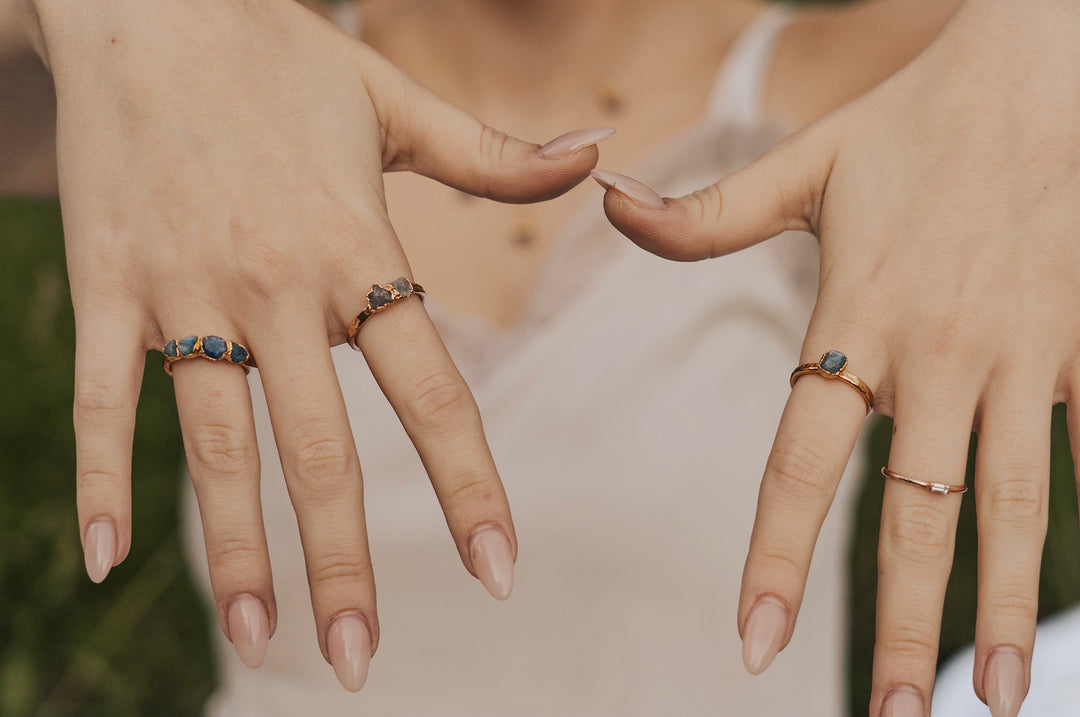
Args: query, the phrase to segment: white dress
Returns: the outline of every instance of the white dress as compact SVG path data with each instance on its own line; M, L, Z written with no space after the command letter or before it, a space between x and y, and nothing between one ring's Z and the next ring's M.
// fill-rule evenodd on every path
M278 629L260 670L245 668L212 621L221 667L221 686L207 707L211 715L266 717L273 715L836 715L841 714L845 535L854 481L845 478L821 536L794 639L766 674L752 678L743 668L735 612L759 483L812 307L817 269L816 243L810 235L792 233L722 260L692 264L669 263L636 248L607 224L599 199L568 223L520 328L498 331L447 311L432 295L427 306L479 403L492 449L509 495L520 545L514 595L499 604L463 569L419 459L360 356L344 346L333 351L364 470L368 523L378 590L382 641L363 692L351 694L342 689L318 650L295 517L288 499L257 374L252 381L263 466L263 501L279 611ZM760 98L776 37L788 19L785 10L764 11L734 46L719 76L709 114L694 130L655 151L633 174L668 196L698 188L749 162L782 136L761 123ZM204 550L195 503L188 493L188 551L209 599Z

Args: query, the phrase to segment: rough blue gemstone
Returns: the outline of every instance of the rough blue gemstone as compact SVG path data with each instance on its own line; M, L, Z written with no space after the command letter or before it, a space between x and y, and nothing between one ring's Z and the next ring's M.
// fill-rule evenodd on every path
M372 310L378 309L391 303L393 299L392 293L384 288L376 285L372 289L368 296L369 305Z
M408 297L413 291L411 282L406 277L400 277L391 282L391 286L399 293L401 297Z
M835 375L839 373L844 367L847 361L846 356L840 352L830 350L825 354L820 363L821 370L827 373Z
M230 360L234 363L238 364L244 362L248 357L248 351L243 347L234 343L231 351Z
M197 336L188 336L181 339L178 343L178 350L180 355L186 356L191 355L198 340Z
M177 357L178 353L177 340L170 340L165 346L163 350L164 355L168 357L173 358Z
M219 359L223 357L227 350L227 342L219 336L208 336L203 338L202 347L204 354L211 359Z

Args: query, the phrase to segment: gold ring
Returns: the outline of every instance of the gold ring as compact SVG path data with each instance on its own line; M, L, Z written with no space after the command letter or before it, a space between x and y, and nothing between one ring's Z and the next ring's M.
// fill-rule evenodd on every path
M408 297L415 294L423 300L426 293L422 286L404 277L400 277L387 284L379 285L373 285L371 290L366 297L367 305L353 320L347 330L348 343L353 349L358 350L357 339L358 333L364 322L374 314L386 309L394 302Z
M816 374L826 378L842 380L857 390L865 402L868 414L872 411L874 402L874 394L868 385L856 376L847 371L848 360L844 353L833 350L825 352L818 362L802 364L795 368L790 377L790 384L793 388L798 379L809 374Z
M247 374L256 364L249 350L243 345L215 336L198 336L190 335L180 339L172 339L161 349L164 356L163 369L172 377L172 365L178 361L195 358L202 358L214 361L222 361L241 366Z
M967 488L966 484L955 486L951 486L943 483L923 481L894 472L886 466L882 466L881 472L884 477L896 480L923 488L934 494L941 495L948 495L952 493L962 493L966 492Z

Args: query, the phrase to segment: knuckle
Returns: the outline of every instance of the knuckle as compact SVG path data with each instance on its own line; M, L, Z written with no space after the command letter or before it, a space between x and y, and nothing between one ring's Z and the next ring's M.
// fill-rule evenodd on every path
M330 584L345 582L354 584L370 581L372 577L372 571L369 563L361 558L359 549L351 552L329 553L313 558L309 563L309 580L313 583L324 587Z
M1048 489L1044 481L1039 481L1028 478L1007 478L991 481L982 489L983 493L980 500L982 517L990 521L1017 524L1040 524L1048 508ZM1026 469L1021 472L1034 475L1034 470Z
M712 228L720 228L723 217L723 197L718 183L694 191L690 196L694 209L695 218L702 226Z
M1007 618L1034 625L1038 611L1038 596L1031 589L1018 586L1012 586L996 591L987 597L984 609L995 621L1001 618Z
M86 423L93 425L112 425L129 421L133 414L130 404L118 390L104 381L93 379L82 379L76 387L74 398L74 419L77 424Z
M492 482L483 478L468 478L453 487L447 495L445 501L448 506L458 508L465 506L470 506L487 504L497 497L498 492L494 488Z
M485 175L491 174L506 158L511 137L505 133L484 124L481 130L479 140L479 155L489 171ZM480 188L481 196L491 197L493 192L486 182Z
M923 505L912 505L883 516L883 549L912 561L934 563L947 558L950 552L950 533L946 517L940 510Z
M103 487L116 484L123 480L122 476L114 472L98 469L86 469L77 471L76 480L77 491L82 492L97 492L101 491Z
M458 429L462 423L477 412L468 387L460 377L445 371L437 371L428 375L416 384L406 409L411 423L429 431L434 430L446 431Z
M786 573L798 576L803 580L807 576L808 566L800 563L795 557L793 553L769 549L760 549L750 548L750 561L770 574Z
M216 540L207 544L208 562L212 569L227 570L231 571L236 569L247 568L255 564L266 562L266 551L263 546L253 540L237 537L228 537Z
M326 494L330 498L340 497L343 488L351 482L346 480L357 469L357 461L354 451L344 442L336 438L321 437L313 439L303 439L295 447L292 457L293 475L297 486L306 493L314 495Z
M807 501L819 501L823 495L828 495L831 491L827 461L818 450L808 445L802 445L779 448L774 452L769 463L769 475L771 485L784 496L798 505L803 505Z
M193 463L192 468L195 473L210 473L221 476L247 475L257 469L259 458L256 446L243 430L226 424L207 424L196 427L193 431L189 460Z
M938 648L938 640L937 631L926 624L922 624L919 620L908 619L902 624L894 626L879 641L878 646L887 656L924 662L935 660Z

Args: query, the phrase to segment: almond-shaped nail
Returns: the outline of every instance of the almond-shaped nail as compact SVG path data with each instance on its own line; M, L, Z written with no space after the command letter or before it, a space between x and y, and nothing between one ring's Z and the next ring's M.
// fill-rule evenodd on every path
M606 189L618 191L640 206L645 208L657 210L664 209L666 205L662 197L649 187L639 181L628 176L605 170L595 169L590 174L600 185Z
M366 681L371 660L372 648L371 637L365 621L361 616L353 614L341 616L334 620L327 635L327 646L332 666L339 681L347 690L354 692L359 691Z
M576 130L557 137L540 148L537 153L541 158L550 159L556 159L566 157L609 138L617 132L614 128L606 127L597 127Z
M493 526L481 530L473 535L469 543L469 554L474 569L479 579L491 596L499 600L506 600L511 594L514 578L514 561L510 542L501 529Z
M984 677L983 688L992 717L1015 717L1019 712L1026 689L1026 677L1023 657L1016 648L1005 647L994 650L988 659Z
M757 675L765 671L781 649L788 630L788 612L785 605L776 597L764 596L758 600L749 613L744 629L743 648L743 658L745 667L750 674Z
M921 695L911 687L900 687L892 690L886 697L882 705L881 717L925 717L925 709Z
M115 561L117 539L115 526L111 519L106 518L95 521L88 526L84 540L84 557L87 573L93 583L101 583L109 573Z
M263 661L268 645L270 629L268 613L262 600L252 595L242 595L234 600L229 609L227 617L230 638L242 662L252 669L259 667Z

